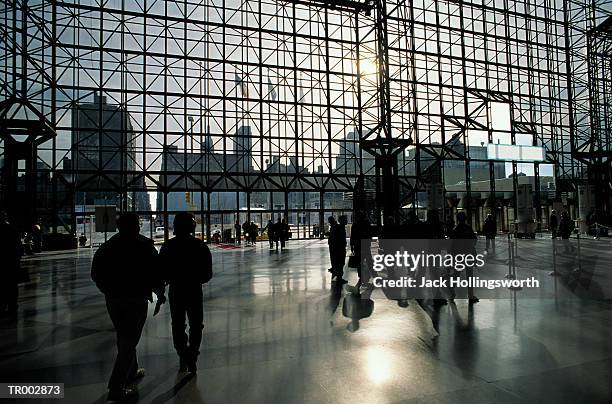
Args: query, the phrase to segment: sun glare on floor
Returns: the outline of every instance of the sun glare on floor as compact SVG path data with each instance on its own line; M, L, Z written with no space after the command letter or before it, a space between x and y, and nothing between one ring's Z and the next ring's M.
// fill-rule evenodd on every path
M374 384L383 384L389 381L393 369L392 368L393 359L388 351L382 347L369 347L366 352L366 362L365 360L366 371L369 378Z

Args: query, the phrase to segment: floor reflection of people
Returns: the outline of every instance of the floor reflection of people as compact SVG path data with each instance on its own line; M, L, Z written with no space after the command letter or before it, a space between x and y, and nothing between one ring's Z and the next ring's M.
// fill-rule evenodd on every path
M456 305L452 304L450 307L455 326L453 354L455 361L466 375L472 375L477 362L480 350L479 347L479 334L478 330L475 326L474 319L474 307L469 305L467 317L465 321L459 313Z
M370 299L365 299L353 294L347 294L343 301L342 312L343 316L351 319L351 322L347 326L347 330L354 332L358 330L360 325L359 322L361 319L369 317L372 313L374 308L374 301Z
M568 211L563 211L561 214L561 218L559 222L558 232L562 239L565 253L574 253L576 249L570 242L570 237L575 228L573 220L570 217Z
M333 315L336 311L342 296L342 288L340 287L332 287L331 290L329 299L328 304L328 309L330 313L330 315Z

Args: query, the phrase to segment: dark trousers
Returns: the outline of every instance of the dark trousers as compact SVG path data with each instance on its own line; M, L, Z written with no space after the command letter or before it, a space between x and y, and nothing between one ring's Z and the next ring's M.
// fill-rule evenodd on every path
M7 312L13 314L17 312L18 292L18 282L17 275L19 268L15 269L7 268L10 272L16 274L13 276L10 275L0 283L0 313Z
M117 345L118 352L108 386L109 390L115 390L124 388L128 381L136 372L138 368L136 349L138 343L140 339L147 315L147 309L148 301L144 298L118 298L106 297L106 303L109 314L116 331Z
M201 288L188 290L170 285L169 298L172 322L172 331L174 346L180 358L188 361L197 359L202 338L203 322L203 297ZM189 335L186 334L186 319L188 319L189 325Z
M332 274L339 277L343 277L343 269L345 264L346 254L346 250L344 249L335 250L330 248L330 258L332 269Z

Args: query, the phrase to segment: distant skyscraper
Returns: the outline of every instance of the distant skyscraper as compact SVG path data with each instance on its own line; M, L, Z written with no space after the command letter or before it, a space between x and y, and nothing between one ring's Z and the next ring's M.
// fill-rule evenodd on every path
M129 114L127 110L117 105L107 104L106 97L95 94L93 103L83 103L75 105L72 112L72 166L77 173L75 180L79 191L76 195L75 203L79 205L119 204L117 197L118 193L110 190L119 186L123 186L130 180L129 176L136 172L134 134ZM128 206L137 210L150 210L149 198L145 195L137 195L143 191L129 192ZM145 189L144 179L136 188Z
M335 173L355 174L359 174L360 172L359 166L361 162L361 172L366 173L374 167L375 163L374 157L366 151L362 152L361 160L360 159L359 132L356 129L345 134L345 138L339 144L339 151L335 160Z
M235 153L237 156L237 161L238 167L236 167L238 171L243 172L248 172L252 171L252 143L251 130L250 126L240 126L236 132L234 142L235 140Z
M134 159L133 130L128 112L116 105L106 104L106 97L94 96L94 103L77 104L74 108L72 115L73 163L78 172L99 170L110 171L122 170L134 170ZM108 174L110 179L117 180L117 174ZM83 178L90 174L82 174Z

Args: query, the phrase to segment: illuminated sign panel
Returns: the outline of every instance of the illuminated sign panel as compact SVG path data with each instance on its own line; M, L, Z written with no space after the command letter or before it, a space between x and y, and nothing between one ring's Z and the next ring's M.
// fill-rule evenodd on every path
M510 145L506 144L493 144L491 143L487 145L487 158L490 160L519 161L527 161L531 162L538 161L544 161L545 157L544 148L539 146Z

